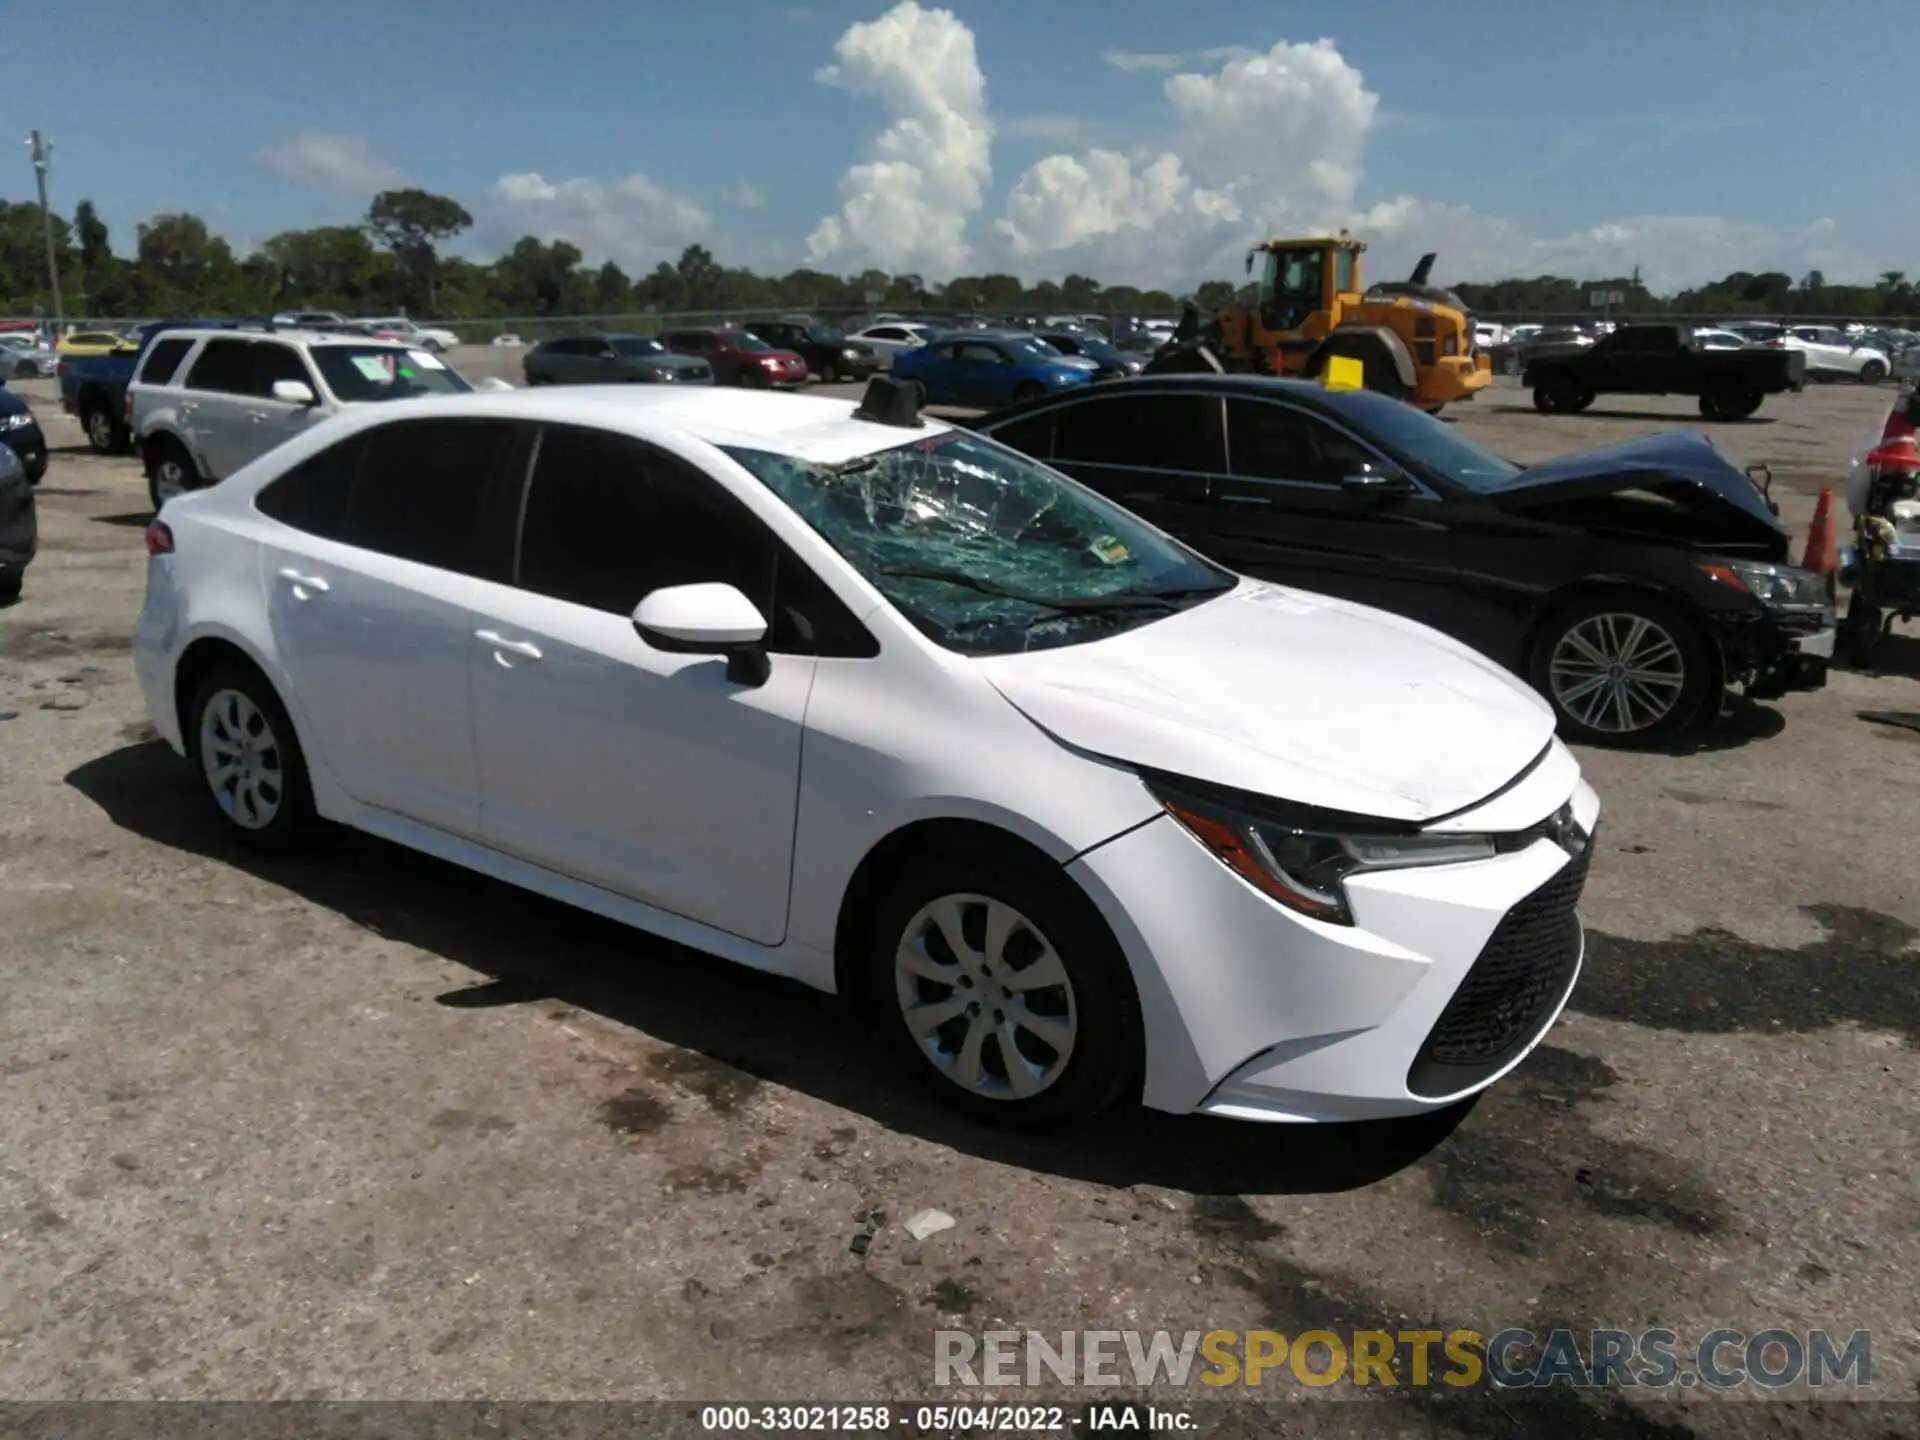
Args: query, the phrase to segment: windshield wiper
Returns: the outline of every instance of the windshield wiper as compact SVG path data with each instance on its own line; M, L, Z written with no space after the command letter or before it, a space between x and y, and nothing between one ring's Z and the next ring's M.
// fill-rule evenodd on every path
M1101 595L1054 597L1039 595L1004 586L957 570L909 565L888 565L880 568L880 573L890 576L937 581L973 590L979 593L1031 605L1060 614L1097 613L1149 609L1177 612L1182 607L1180 602L1196 595L1220 593L1232 585L1160 590L1121 590Z

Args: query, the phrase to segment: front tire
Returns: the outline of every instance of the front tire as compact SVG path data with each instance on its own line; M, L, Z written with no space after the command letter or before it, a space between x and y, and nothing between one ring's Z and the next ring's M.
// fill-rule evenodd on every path
M250 666L234 662L217 666L197 687L187 720L190 749L215 808L231 832L254 849L270 852L287 851L306 839L318 823L303 755L289 716L266 678Z
M826 361L818 371L817 378L820 383L826 385L839 384L840 377L837 367L832 361Z
M1851 598L1843 621L1841 638L1849 664L1856 669L1865 670L1870 668L1882 634L1883 613L1880 607L1869 602L1860 590L1856 589Z
M1677 607L1650 595L1612 592L1577 601L1552 614L1541 628L1529 657L1528 678L1554 708L1561 737L1576 743L1630 747L1660 744L1681 733L1699 716L1714 684L1707 642L1695 622Z
M1878 360L1869 360L1862 367L1858 375L1859 382L1863 384L1875 385L1885 379L1887 374L1887 367Z
M167 499L201 488L204 483L191 456L176 438L162 435L148 442L146 446L146 463L150 500L157 514Z
M1142 1023L1125 960L1097 909L1056 867L1036 859L963 847L921 859L892 887L875 911L866 951L867 999L894 1058L948 1103L981 1119L1015 1128L1044 1128L1087 1119L1116 1104L1138 1081Z

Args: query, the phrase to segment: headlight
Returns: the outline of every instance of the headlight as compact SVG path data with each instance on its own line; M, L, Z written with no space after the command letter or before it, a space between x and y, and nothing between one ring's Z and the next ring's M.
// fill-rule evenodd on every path
M1328 923L1353 924L1343 883L1348 876L1367 871L1412 868L1489 859L1498 852L1495 839L1487 835L1398 832L1393 823L1293 810L1281 803L1261 801L1258 813L1231 800L1197 793L1188 787L1149 780L1149 787L1171 816L1230 869L1267 896L1297 912Z
M33 416L29 413L17 413L0 417L0 431L9 431L29 427L34 423Z
M862 358L862 352L855 349L849 348L842 351L843 358L851 360L857 360Z
M1824 607L1828 602L1824 580L1817 574L1797 567L1760 562L1727 561L1698 567L1711 579L1747 591L1764 605L1783 607Z

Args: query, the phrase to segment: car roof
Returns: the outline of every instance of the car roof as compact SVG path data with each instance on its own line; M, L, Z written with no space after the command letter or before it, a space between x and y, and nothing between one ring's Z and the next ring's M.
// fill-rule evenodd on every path
M371 336L333 331L306 330L295 326L280 325L272 328L248 329L209 327L178 327L165 330L163 338L195 340L203 338L280 339L314 347L343 346L384 348L403 351L410 348L403 342L382 340Z
M1314 381L1245 374L1185 373L1137 376L1118 383L1046 395L985 417L994 421L1030 409L1037 411L1052 405L1078 403L1088 398L1198 389L1257 398L1289 399L1329 415L1350 417L1354 423L1365 425L1365 417L1356 413L1379 402L1382 398L1369 391L1333 391Z
M647 439L690 438L720 447L765 449L819 464L835 464L960 428L926 416L922 428L910 429L853 418L856 401L714 387L570 386L437 396L432 401L435 416L517 419L540 423L570 423L608 428ZM370 424L396 419L396 415L376 415ZM421 412L410 406L406 413L417 417Z

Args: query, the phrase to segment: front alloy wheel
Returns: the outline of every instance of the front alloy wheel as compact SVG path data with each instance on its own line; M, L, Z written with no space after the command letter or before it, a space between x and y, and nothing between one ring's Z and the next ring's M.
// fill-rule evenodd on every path
M1043 857L1001 852L962 839L914 863L878 902L868 929L859 994L868 1018L896 1060L945 1101L986 1121L1018 1128L1043 1128L1094 1116L1116 1102L1139 1082L1142 1048L1139 1008L1126 960L1097 908L1057 866Z
M1692 628L1679 616L1654 602L1623 599L1582 608L1552 627L1536 654L1534 683L1546 693L1558 715L1563 736L1588 743L1634 745L1666 738L1689 722L1698 709L1707 684L1705 653Z
M932 1066L966 1093L988 1100L1029 1099L1051 1088L1066 1070L1074 1051L1078 1024L1073 985L1054 946L1029 918L1010 905L980 894L945 895L922 907L908 923L895 955L895 994L902 1019Z

